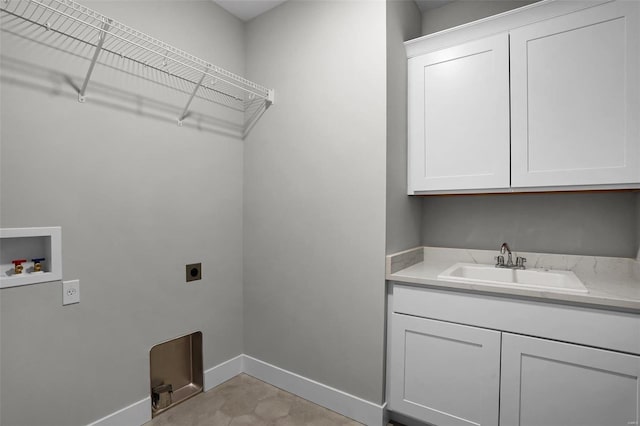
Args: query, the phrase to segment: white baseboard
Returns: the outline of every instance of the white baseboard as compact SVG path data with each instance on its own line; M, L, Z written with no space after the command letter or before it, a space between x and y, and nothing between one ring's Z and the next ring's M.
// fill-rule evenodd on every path
M204 391L207 391L229 380L244 371L244 355L241 354L233 358L207 370L204 373Z
M135 426L142 425L151 420L151 401L150 397L147 397L100 419L87 426Z
M259 360L244 354L244 372L263 381L301 397L366 425L371 426L379 426L384 425L385 405L378 405L331 387Z
M246 355L239 355L231 359L209 369L204 372L204 391L209 390L241 373L246 373L263 381L369 426L381 426L386 425L386 404L378 405L355 396ZM139 426L151 420L151 405L150 396L92 423L87 426Z

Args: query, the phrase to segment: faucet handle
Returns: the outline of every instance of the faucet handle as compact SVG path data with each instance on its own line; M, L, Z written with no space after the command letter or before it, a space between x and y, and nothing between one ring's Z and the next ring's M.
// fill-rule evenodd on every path
M516 261L516 267L521 269L525 269L525 265L524 264L527 260L526 258L517 256Z
M496 256L494 258L496 261L496 267L504 267L505 265L504 260L504 256L500 255Z

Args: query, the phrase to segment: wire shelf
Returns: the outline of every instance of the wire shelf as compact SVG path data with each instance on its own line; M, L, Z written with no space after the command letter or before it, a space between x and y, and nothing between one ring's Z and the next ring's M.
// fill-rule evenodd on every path
M144 78L190 95L181 115L178 119L178 125L188 116L190 103L196 98L222 105L245 114L244 137L266 109L273 103L273 91L123 24L71 0L0 0L1 23L4 30L55 48L74 52L79 56L85 57L91 61L83 84L79 91L79 101L84 103L86 90L96 63L128 72L131 67L141 67L144 71Z

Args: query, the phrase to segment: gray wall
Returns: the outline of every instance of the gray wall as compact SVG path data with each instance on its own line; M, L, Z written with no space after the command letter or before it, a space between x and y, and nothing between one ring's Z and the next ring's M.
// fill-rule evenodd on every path
M407 66L406 53L403 42L420 36L421 13L413 1L387 1L387 158L386 247L387 253L393 253L420 245L422 215L421 217L422 204L419 198L407 196Z
M385 209L386 129L386 23L384 2L361 2L289 1L250 22L247 27L247 74L249 78L267 82L276 88L276 105L268 111L245 142L244 205L245 210L244 263L245 350L247 354L306 377L380 404L383 394Z
M539 0L528 0L524 1L516 0L458 0L437 8L427 10L422 17L422 34L426 35L494 15L533 3Z
M509 242L513 249L553 253L632 257L636 256L640 242L640 231L634 232L639 227L640 209L633 193L627 192L605 193L556 193L530 194L438 196L422 197L423 218L422 225L422 245L496 250L503 241ZM422 22L423 35L432 33L526 5L532 1L475 1L457 1L425 13Z
M72 77L77 84L86 71L88 62L3 36L1 92L1 227L62 226L64 279L80 279L81 304L62 307L61 282L0 289L2 426L69 426L87 424L149 395L148 351L155 343L198 330L203 331L205 369L242 353L242 142L213 133L176 125L177 112L160 105L154 109L149 98L131 98L132 86L146 86L140 78L114 75L115 87L103 87L98 82L107 70L96 67L96 80L89 85L87 104L81 104L59 70ZM209 1L117 2L90 2L91 7L235 72L244 73L243 24ZM184 283L185 263L203 262L203 281ZM146 92L167 95L180 111L189 95L153 88ZM32 64L19 70L21 61Z
M437 197L424 197L423 244L429 246L452 247L497 250L502 242L507 241L513 250L551 253L627 257L635 257L637 250L637 234L636 229L638 218L636 194L631 192L615 193L578 193L457 196Z
M639 261L640 259L640 193L639 191L636 195L636 201L637 199L636 208L636 219L637 217L636 226L637 235L636 246L636 253L637 253L636 257Z

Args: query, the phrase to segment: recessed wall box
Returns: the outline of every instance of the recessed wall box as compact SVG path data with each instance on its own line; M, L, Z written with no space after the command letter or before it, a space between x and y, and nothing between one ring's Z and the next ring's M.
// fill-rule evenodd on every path
M0 228L0 288L10 287L55 281L60 281L62 277L61 240L61 227L34 227L32 228ZM17 259L26 259L22 264L23 268L21 274L16 274L15 265L11 262ZM40 262L34 262L34 260L40 260ZM40 265L38 269L36 263Z
M202 342L202 332L198 331L189 335L174 339L154 346L150 352L150 374L152 417L194 396L203 391L204 378L203 369Z

